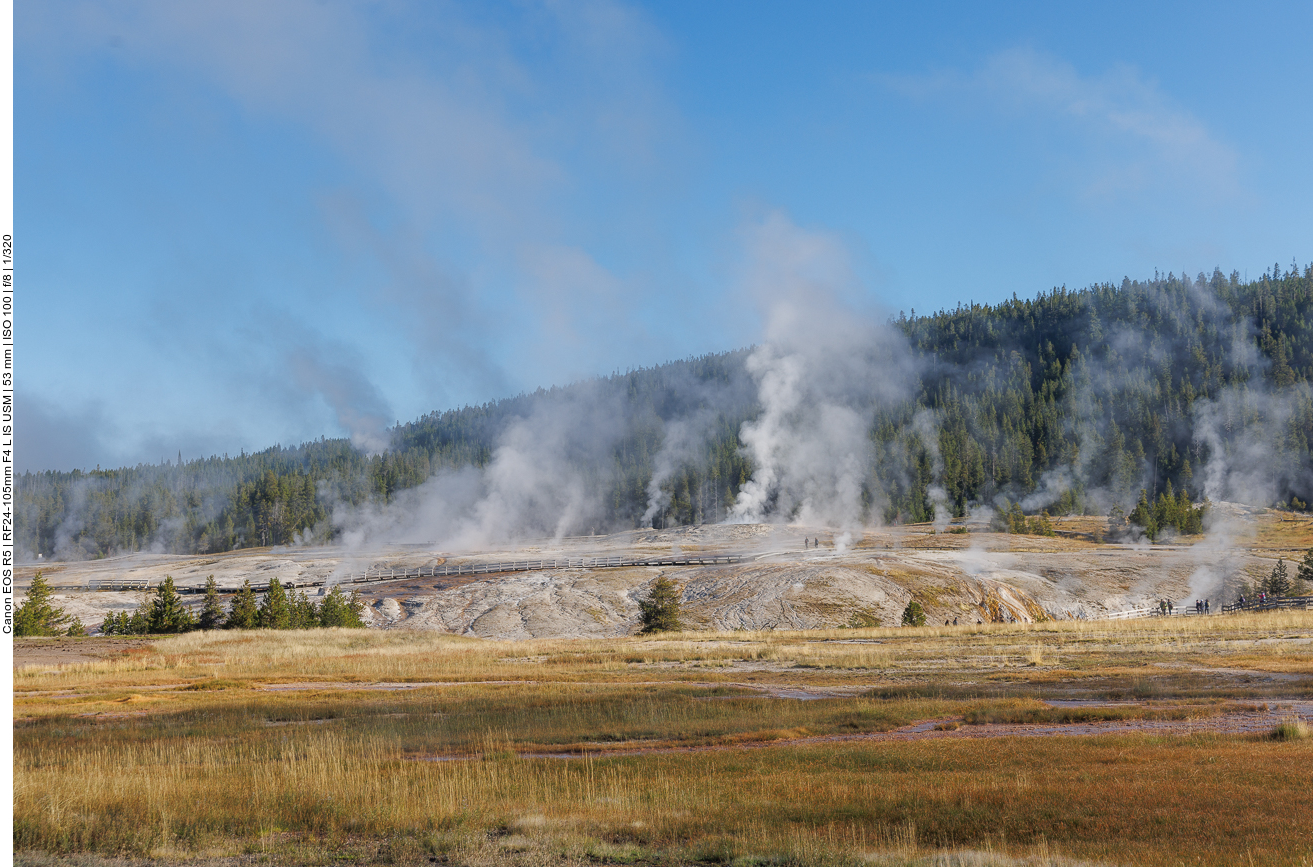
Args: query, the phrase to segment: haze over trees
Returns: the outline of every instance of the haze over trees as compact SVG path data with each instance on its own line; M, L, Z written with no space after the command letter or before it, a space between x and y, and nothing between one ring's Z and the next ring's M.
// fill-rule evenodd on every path
M1119 511L1148 534L1198 532L1206 466L1258 442L1273 477L1250 497L1300 510L1313 500L1313 268L1276 268L1255 281L1244 282L1236 275L1163 276L986 305L971 304L929 315L901 314L892 323L909 343L918 371L908 400L874 407L868 420L873 469L861 482L863 507L871 521L916 522L934 519L936 508L960 516L976 504L1032 515ZM151 547L181 554L334 539L334 510L390 501L441 471L488 467L508 426L558 402L587 398L605 402L620 431L603 449L578 449L561 457L604 503L604 517L580 531L631 528L646 522L667 526L724 520L754 469L740 439L743 426L762 411L743 350L684 360L463 409L435 412L394 428L388 451L365 455L341 438L241 455L95 471L23 473L17 480L17 548L29 556L84 558ZM661 464L663 442L687 419L697 419L694 442L674 465ZM929 439L914 421L928 411L934 415Z

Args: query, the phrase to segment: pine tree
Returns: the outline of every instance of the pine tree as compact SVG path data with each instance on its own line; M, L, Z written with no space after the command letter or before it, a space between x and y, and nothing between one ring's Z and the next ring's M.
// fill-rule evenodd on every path
M365 628L366 624L363 617L363 613L366 606L365 602L361 597L358 591L353 590L347 600L347 613L345 626L349 628Z
M122 634L141 635L150 634L150 619L149 614L150 602L143 602L126 622L126 626Z
M915 627L924 626L926 623L926 615L922 606L917 601L913 600L908 603L902 615L902 625Z
M87 633L84 626L79 618L74 617L68 627L66 633L67 637L85 637Z
M324 627L364 628L365 624L361 615L365 603L354 592L349 598L343 594L339 586L334 586L325 597L319 608L319 624Z
M166 575L164 580L157 588L156 597L150 606L148 630L150 634L175 634L185 632L195 628L195 621L189 610L181 601L172 578Z
M1028 529L1026 519L1022 508L1019 503L1014 503L1009 510L1008 515L1008 532L1015 534L1026 534Z
M319 625L327 628L345 626L346 603L340 588L335 585L325 596L319 607Z
M1128 523L1136 525L1142 528L1148 538L1152 541L1158 536L1159 528L1153 509L1149 504L1147 491L1142 489L1136 506L1127 517Z
M1309 589L1308 585L1313 583L1313 548L1310 548L1303 559L1298 568L1296 575L1297 580L1304 584L1303 590L1307 591Z
M1053 527L1047 510L1043 510L1039 515L1027 522L1027 532L1032 535L1044 536L1049 537L1055 536L1055 531Z
M1113 540L1121 538L1125 535L1127 526L1127 520L1124 510L1119 506L1114 506L1109 510L1108 519L1108 536Z
M219 596L216 582L213 575L209 575L206 580L204 600L198 624L199 628L203 630L210 630L219 628L223 625L224 613Z
M111 612L104 617L100 626L100 632L105 636L117 634L117 613Z
M258 624L261 628L274 629L288 629L291 625L291 612L286 593L276 577L271 577L268 589L261 602L259 609Z
M1264 588L1272 597L1280 597L1288 595L1291 589L1291 584L1286 566L1283 559L1279 559L1277 564L1264 584Z
M666 631L677 631L682 628L681 617L681 587L672 580L662 575L655 581L646 597L639 600L641 628L640 632L645 634Z
M255 629L259 624L259 612L254 594L248 579L243 581L243 586L231 601L228 614L223 627L229 629Z
M50 604L51 591L41 572L37 572L23 600L14 614L14 636L51 636L60 635L69 619L62 609Z
M311 629L319 626L319 612L317 607L304 591L292 594L290 601L290 629Z

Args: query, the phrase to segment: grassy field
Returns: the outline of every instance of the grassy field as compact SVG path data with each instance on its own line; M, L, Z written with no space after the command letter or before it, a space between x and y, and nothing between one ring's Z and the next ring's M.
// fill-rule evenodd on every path
M428 633L353 631L191 634L157 641L92 663L18 669L15 679L15 847L30 864L58 860L90 865L118 859L205 863L594 864L854 865L863 864L1313 864L1313 740L1299 718L1313 704L1313 612L1228 617L811 632L697 633L606 641L487 642ZM1245 731L1227 729L1235 719L1260 720Z

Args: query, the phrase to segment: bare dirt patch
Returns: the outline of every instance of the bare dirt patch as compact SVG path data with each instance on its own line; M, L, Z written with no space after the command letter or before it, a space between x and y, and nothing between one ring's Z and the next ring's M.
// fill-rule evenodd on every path
M13 665L15 669L29 666L44 667L96 661L122 655L131 650L151 645L155 639L145 638L110 638L102 637L58 638L18 638L13 641Z

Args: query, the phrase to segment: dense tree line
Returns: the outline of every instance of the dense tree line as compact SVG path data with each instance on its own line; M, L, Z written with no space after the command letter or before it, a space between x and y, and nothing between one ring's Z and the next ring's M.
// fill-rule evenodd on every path
M872 410L870 434L876 461L863 489L871 519L913 523L934 518L936 485L944 491L938 505L960 516L973 504L1007 504L1030 513L1135 512L1140 491L1155 529L1181 524L1178 500L1199 501L1203 495L1202 468L1245 443L1261 441L1276 475L1269 504L1304 509L1313 498L1313 268L1275 268L1248 283L1236 275L1161 276L1070 291L1064 288L995 305L971 304L929 315L901 315L892 323L908 340L921 370L912 400ZM605 496L608 529L635 527L643 515L667 423L694 415L704 421L701 451L683 462L663 484L670 503L654 520L658 526L721 520L753 470L739 440L742 425L760 412L742 350L690 359L466 408L433 413L393 429L391 447L381 455L364 455L345 440L324 440L254 453L108 470L26 473L18 476L17 541L20 551L47 556L90 557L141 549L201 553L331 538L334 507L387 501L444 469L487 466L508 426L549 405L588 396L614 407L621 432L603 456L587 450L566 457ZM928 410L936 421L938 456L932 454L912 420ZM1200 407L1211 407L1215 435L1198 436Z
M103 635L177 634L202 629L310 629L324 627L364 628L363 603L356 594L344 595L339 587L333 587L320 603L315 603L302 591L289 595L276 577L271 579L267 590L258 599L248 579L233 597L226 612L222 607L216 582L211 575L207 580L204 599L198 616L182 602L170 575L156 587L154 595L144 600L130 616L126 610L106 615L100 627Z

